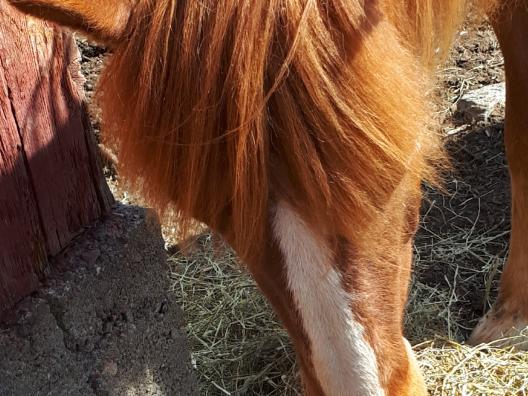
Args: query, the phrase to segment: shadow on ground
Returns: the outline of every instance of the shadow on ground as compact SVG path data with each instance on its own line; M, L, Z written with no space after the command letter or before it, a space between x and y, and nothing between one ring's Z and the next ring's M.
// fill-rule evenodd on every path
M105 219L82 235L52 261L52 272L41 289L18 305L12 314L10 322L0 326L0 394L14 396L41 395L189 395L198 394L186 338L182 313L169 286L167 259L159 224L155 216L141 208L118 205Z
M426 188L426 195L422 208L421 224L415 240L415 274L406 324L408 335L415 343L440 335L461 341L465 339L478 320L490 306L496 296L499 278L507 253L510 224L510 187L503 143L503 124L498 122L456 134L447 138L447 148L452 160L453 170L445 176L445 192Z

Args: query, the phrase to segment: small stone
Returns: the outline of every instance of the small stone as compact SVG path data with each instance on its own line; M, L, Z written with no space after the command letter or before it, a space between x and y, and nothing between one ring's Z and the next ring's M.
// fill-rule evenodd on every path
M457 112L468 122L488 122L490 116L495 110L505 107L505 84L503 83L489 85L475 90L470 91L463 95L457 103Z
M96 373L92 373L88 378L88 382L90 386L93 390L96 395L101 396L106 396L109 394L107 390L104 389L104 382L100 375Z
M116 375L118 371L118 366L116 362L112 360L110 360L105 362L103 367L102 374L105 376L112 376L112 377Z
M97 260L100 256L101 255L101 251L99 249L95 248L94 248L85 253L83 258L87 264L88 264L91 266L95 264Z
M105 322L103 326L103 333L111 333L113 329L113 324L110 322Z
M94 350L95 346L94 342L92 340L88 339L87 339L79 346L79 350L82 352L91 352Z
M128 323L133 323L134 319L132 312L132 311L129 310L125 312L125 318Z
M169 306L167 301L164 301L160 303L158 307L157 312L162 315L168 312Z

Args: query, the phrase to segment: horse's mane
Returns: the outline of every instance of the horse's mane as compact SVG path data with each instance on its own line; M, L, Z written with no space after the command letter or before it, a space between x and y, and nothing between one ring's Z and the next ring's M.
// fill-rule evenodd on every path
M463 0L372 0L276 0L258 1L236 0L137 0L128 40L117 47L102 77L100 98L107 137L118 146L122 173L158 208L174 207L184 220L195 218L224 233L239 253L245 257L259 247L274 199L286 199L305 219L323 233L328 224L341 234L354 239L384 205L405 174L418 180L435 177L431 162L441 155L428 96L430 85L425 72L438 47L447 48L463 10Z

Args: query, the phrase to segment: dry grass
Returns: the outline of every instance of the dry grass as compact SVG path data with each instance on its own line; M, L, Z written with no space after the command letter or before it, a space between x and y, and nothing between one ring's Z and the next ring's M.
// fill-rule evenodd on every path
M180 296L187 321L193 359L200 381L203 395L298 395L298 383L293 352L286 334L249 276L240 267L234 255L227 249L213 250L213 236L204 233L198 240L197 247L187 254L177 253L170 259L176 295ZM431 394L438 395L528 395L528 353L496 348L492 344L473 348L437 336L442 335L460 340L466 326L465 319L457 310L453 299L455 294L427 286L419 281L415 281L412 289L406 325L407 334L412 341L430 339L414 346ZM476 251L493 237L476 238L466 245L459 246L456 236L432 247L443 253L445 260L455 262L456 257L469 249ZM417 266L431 264L418 254ZM497 270L490 265L482 270L492 273ZM456 274L467 273L461 267ZM430 248L425 246L417 250Z
M528 395L528 354L524 352L516 352L511 349L500 349L491 344L473 348L450 341L431 341L415 346L415 350L427 383L430 395L495 395L499 396L514 395Z
M406 335L411 341L420 342L442 335L452 340L463 341L476 324L476 320L480 315L471 311L471 306L479 312L486 312L491 306L497 292L498 282L504 264L509 231L493 230L473 236L474 228L459 231L447 236L438 235L427 228L423 218L421 228L415 243L414 272L405 321ZM475 300L475 291L483 298ZM501 251L500 256L493 252Z
M207 233L198 238L195 248L189 253L177 253L170 260L175 291L178 296L187 320L193 362L200 377L201 395L295 395L298 384L293 351L287 336L253 281L238 263L233 253L228 248L213 250L213 237Z

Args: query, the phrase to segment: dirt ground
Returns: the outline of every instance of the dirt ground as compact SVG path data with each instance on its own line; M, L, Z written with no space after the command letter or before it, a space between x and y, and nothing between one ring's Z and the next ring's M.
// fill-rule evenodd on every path
M472 124L456 111L456 102L466 92L489 85L504 81L503 59L494 34L488 24L475 28L468 28L461 31L448 63L440 73L439 91L442 100L439 111L445 119L443 127L446 136L446 146L454 168L445 178L445 194L426 187L426 194L422 209L421 226L415 240L416 265L415 270L415 287L433 290L440 296L448 296L449 312L457 312L458 318L447 318L439 312L436 319L430 318L437 324L421 334L414 334L417 340L439 334L463 340L495 297L498 280L507 252L510 225L509 221L510 203L509 180L503 145L504 109L492 113L488 121ZM408 321L412 321L412 310L414 302L419 306L420 302L412 301ZM449 135L454 129L460 132Z
M191 361L182 312L169 283L167 257L159 223L153 213L141 208L118 204L101 220L88 229L52 260L50 273L40 289L17 305L5 322L0 323L0 396L37 396L41 395L72 396L189 396L198 394L196 377Z
M504 81L503 60L495 38L489 26L485 24L475 28L465 28L460 34L447 64L441 69L438 89L440 98L439 115L444 120L443 127L447 147L454 169L445 176L445 192L440 192L426 186L420 228L415 240L415 271L406 321L407 336L414 344L440 336L463 341L494 299L500 273L506 257L510 225L509 221L510 203L509 183L503 144L503 111L494 112L488 121L472 124L456 111L456 103L463 94L473 89ZM105 52L82 41L83 71L87 77L86 90L91 98ZM226 394L225 389L217 384L212 376L216 371L201 371L202 384L208 391L202 394ZM271 345L277 350L258 364L257 370L263 370L283 355L282 338ZM241 376L246 394L280 394L272 392L273 386L254 388L248 385L248 376ZM206 264L211 268L211 255L197 255L192 260L195 265ZM195 355L203 354L203 338L194 343ZM182 303L188 306L193 295L185 293ZM293 362L289 360L283 364L291 371ZM98 131L97 111L94 111L95 127ZM185 289L176 280L175 287ZM229 253L228 262L236 261ZM198 293L194 298L208 297ZM115 183L115 174L109 182ZM216 386L203 385L204 381ZM238 353L244 354L242 345ZM216 324L207 323L214 329ZM191 314L187 320L194 320Z

